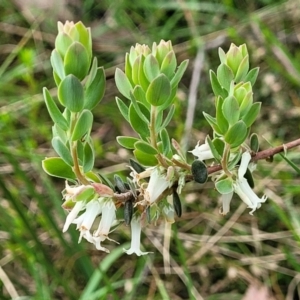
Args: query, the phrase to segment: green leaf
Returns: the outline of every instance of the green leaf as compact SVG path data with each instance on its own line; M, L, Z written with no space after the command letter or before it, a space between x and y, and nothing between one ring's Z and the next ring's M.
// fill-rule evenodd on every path
M55 47L60 55L63 57L64 57L69 47L73 42L73 41L69 36L69 35L64 32L59 32L57 36L56 35L55 43Z
M90 67L90 61L89 56L86 49L85 48L82 44L78 42L74 42L68 49L64 58L64 67L66 75L72 74L80 80L82 80L88 73L88 71Z
M141 57L140 63L138 67L138 86L139 84L142 88L142 89L146 91L150 83L150 81L148 80L144 71L144 63L146 58L143 54Z
M232 193L233 191L233 183L231 179L230 178L226 178L216 182L215 185L215 187L220 194L225 194Z
M48 174L55 177L62 178L73 181L77 179L71 167L67 164L59 157L53 157L51 158L47 158L42 161L42 166L44 171Z
M85 97L84 108L91 110L99 104L103 97L105 92L106 80L104 69L103 67L99 67L96 72L95 78L87 88L85 91Z
M57 153L68 165L73 166L73 161L72 157L70 153L70 151L67 146L63 143L59 137L54 137L52 140L52 145L54 149Z
M216 121L220 130L222 133L223 136L227 131L229 126L228 122L223 113L222 106L223 108L224 99L220 96L219 95L216 101Z
M118 143L123 147L129 149L134 149L134 144L138 141L140 140L138 139L133 137L125 136L119 136L116 138Z
M261 102L257 102L253 104L252 105L248 113L242 117L242 119L248 128L249 127L253 124L257 117L260 111L261 106Z
M140 102L137 102L133 94L131 93L130 92L131 98L131 103L139 116L145 123L149 124L150 112L150 106L148 109L148 107L144 105ZM145 109L145 111L144 109L145 114L142 112L138 103L141 103Z
M169 98L171 94L171 87L169 79L163 74L161 74L155 78L150 84L147 90L146 94L146 98L149 103L154 106L159 106L164 104Z
M161 67L161 72L165 74L170 80L173 78L177 64L176 57L174 51L170 51L165 57L162 62Z
M222 87L219 82L217 76L214 71L210 70L209 74L210 76L210 80L213 92L214 92L215 96L221 96L222 98L226 98L228 94L228 92L223 88Z
M175 105L173 105L169 108L171 109L169 110L167 115L164 120L163 123L157 130L159 132L167 126L172 119L175 112Z
M144 61L143 68L144 73L149 82L150 82L156 78L160 73L160 68L157 59L151 54L147 56Z
M63 115L58 108L56 104L50 94L50 93L47 88L43 88L43 94L46 105L50 116L54 123L56 123L59 127L65 131L68 130L69 125L68 124L67 120L65 119Z
M240 117L242 117L248 113L252 106L253 102L253 95L252 91L251 91L247 93L243 99L241 104L240 105Z
M64 65L62 58L58 52L58 51L54 49L51 54L50 60L54 73L55 71L56 76L58 76L60 80L63 80L65 76Z
M85 109L85 110L82 111L76 123L71 137L72 141L80 140L83 136L91 131L93 122L93 115L91 112L91 111Z
M155 155L157 154L157 150L148 143L143 141L138 141L134 144L134 148L150 155Z
M223 156L224 151L225 147L225 144L223 140L219 138L215 138L212 142L215 149L218 153L220 158L224 157Z
M245 80L245 82L250 81L251 85L253 86L255 84L259 71L259 67L258 67L251 69L245 78L244 82Z
M82 110L84 103L84 95L83 88L80 81L73 75L68 75L63 79L58 88L58 98L62 104L63 105L68 108L71 112L78 112Z
M64 142L62 143L66 143L68 141L68 137L67 132L62 129L55 123L52 127L52 133L53 137L57 136Z
M83 172L86 173L92 170L94 165L94 158L95 160L93 145L92 147L91 141L87 141L84 146L84 151L83 168Z
M214 131L216 131L218 134L223 135L223 134L219 127L215 118L208 114L204 112L203 113L203 114L205 118L208 122Z
M146 99L146 95L145 92L140 85L136 85L133 91L133 93L132 93L136 101L139 102L143 103L146 107L150 110L151 105L150 104Z
M241 158L242 152L240 148L239 150L236 154L235 152L235 155L230 157L230 160L228 164L228 169L231 170L238 164Z
M115 74L115 79L116 85L120 93L127 98L130 99L130 92L133 88L130 82L124 72L118 68L117 67Z
M222 63L218 68L217 71L217 78L221 86L227 90L228 92L230 89L230 85L231 83L234 79L234 75L232 71L227 65Z
M125 103L120 99L121 98L116 97L117 107L118 105L119 110L124 118L130 123L129 116L129 110Z
M228 131L224 137L226 142L229 144L230 144L231 148L234 148L241 145L245 140L247 137L247 135L248 133L246 124L241 120L240 120L231 127Z
M250 56L246 55L241 62L238 68L235 78L235 82L237 83L241 81L245 82L245 79L247 74L249 70L249 57Z
M223 151L218 151L220 150L216 148L213 142L210 138L211 137L207 136L206 139L210 149L215 159L219 162L221 162L223 153Z
M259 144L258 135L256 133L252 133L250 137L250 149L255 153L257 153L259 150Z
M160 131L160 137L162 142L163 154L168 157L170 157L172 155L172 151L170 139L169 135L166 129L164 127L164 129Z
M223 49L219 47L218 49L218 53L221 63L225 63L227 58L226 59L226 54Z
M154 155L150 155L147 153L141 151L137 149L133 151L134 155L139 163L145 166L155 166L159 163Z
M148 123L145 122L140 116L135 109L132 103L131 104L129 108L129 117L130 123L132 127L141 137L145 138L150 136L149 128ZM140 109L142 110L143 114L148 113L149 115L149 112L146 107L141 104L142 103L138 103Z
M239 106L238 102L234 96L228 96L224 101L222 107L222 111L224 116L230 125L232 125L236 123L239 119Z
M88 88L92 82L93 82L95 77L97 73L98 67L98 62L96 57L95 56L92 62L92 65L87 78L85 85L86 88Z
M184 60L179 66L174 76L171 81L171 85L172 89L173 89L178 86L179 83L188 65L189 60Z

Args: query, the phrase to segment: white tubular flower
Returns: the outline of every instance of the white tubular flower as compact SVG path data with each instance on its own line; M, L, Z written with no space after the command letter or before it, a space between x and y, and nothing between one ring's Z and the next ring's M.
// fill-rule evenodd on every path
M73 221L72 223L77 224L77 229L79 229L80 233L79 242L81 241L82 237L86 238L89 242L92 238L92 234L91 236L90 230L96 218L102 211L102 207L100 203L97 198L97 200L93 200L87 203L86 207L86 211Z
M86 204L84 201L77 201L75 205L71 211L67 216L66 221L63 228L63 232L66 232L68 229L70 225L75 219L80 211L83 210Z
M261 199L257 196L249 185L247 180L244 176L247 170L248 165L251 159L251 156L249 152L244 152L242 155L241 164L238 171L238 178L234 184L234 189L241 199L243 201L247 204L249 208L251 208L250 214L252 215L255 210L259 208L260 208L261 204L267 200L267 196L265 194Z
M207 140L205 140L205 143L201 145L198 144L201 142L198 142L194 150L190 151L188 152L190 152L200 160L203 161L205 160L214 158L214 157L208 143L207 144Z
M114 200L108 199L110 200L104 200L103 204L102 205L102 217L98 228L93 234L93 238L98 241L98 240L103 241L106 239L109 239L108 236L111 227L116 218L116 212L115 214L116 209L115 205L113 201Z
M149 253L150 252L143 252L140 250L140 246L141 228L141 224L140 217L133 217L132 221L131 222L131 245L130 249L127 250L123 248L123 251L130 255L133 253L134 253L138 256L145 255Z
M145 199L150 205L155 202L164 191L169 187L171 182L167 180L166 179L165 177L160 174L157 168L155 168L152 172L150 178L144 197Z
M231 193L223 194L221 195L222 207L222 211L220 208L220 212L222 215L226 215L230 210L230 203L232 199L233 193L232 191Z

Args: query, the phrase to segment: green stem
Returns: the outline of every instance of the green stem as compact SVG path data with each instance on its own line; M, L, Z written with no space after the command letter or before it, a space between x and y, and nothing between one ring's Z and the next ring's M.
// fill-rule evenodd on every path
M230 153L230 145L226 143L226 144L223 155L221 162L221 164L222 168L226 175L230 178L232 177L232 173L228 170L227 165L228 163L227 158L229 157Z
M85 185L89 185L90 183L82 173L80 169L78 158L77 147L77 141L71 141L72 134L76 123L77 121L77 114L73 113L72 112L71 118L72 122L71 120L70 137L70 139L71 153L74 165L73 170L73 171L77 178L81 183Z
M157 148L157 138L155 130L155 126L157 113L157 108L151 104L150 126L149 124L150 134L150 138L151 144L156 150Z

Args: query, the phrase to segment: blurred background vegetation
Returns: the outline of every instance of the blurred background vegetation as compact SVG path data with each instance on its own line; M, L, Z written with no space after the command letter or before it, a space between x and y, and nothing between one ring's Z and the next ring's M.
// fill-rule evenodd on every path
M209 182L204 186L190 184L185 189L182 199L184 211L183 216L171 227L160 224L148 226L143 233L143 244L146 250L154 252L146 257L127 256L122 250L130 240L130 228L121 226L112 236L122 244L113 248L110 255L95 250L92 245L84 241L78 245L78 234L74 225L67 234L61 233L66 214L61 207L61 192L65 182L48 177L41 169L41 159L55 155L50 145L52 124L42 99L42 87L55 87L49 60L57 30L57 21L80 20L92 28L94 54L106 70L107 88L104 100L94 111L95 117L93 136L97 153L96 168L111 179L115 172L122 176L128 176L127 162L132 154L118 146L115 139L116 135L131 135L131 130L118 111L114 98L117 94L113 78L115 67L123 67L124 55L134 43L148 44L171 39L179 62L187 58L191 61L180 87L174 120L170 125L171 136L180 141L184 138L188 150L192 149L198 140L203 140L210 131L201 111L213 112L213 96L207 71L218 67L218 47L228 50L230 43L247 44L252 67L260 66L260 74L254 89L254 98L262 103L261 116L252 129L260 135L261 150L299 138L300 102L300 0L218 0L197 1L193 0L119 0L113 1L47 0L2 0L0 4L0 255L0 299L79 299L83 300L104 299L206 299L211 300L232 299L300 299L300 187L299 174L279 156L274 157L274 163L260 161L255 174L256 192L269 196L269 200L251 217L245 205L236 197L232 204L230 213L224 217L219 212L218 196ZM192 129L184 123L188 109L195 112ZM289 151L288 156L297 166L299 162L299 148Z

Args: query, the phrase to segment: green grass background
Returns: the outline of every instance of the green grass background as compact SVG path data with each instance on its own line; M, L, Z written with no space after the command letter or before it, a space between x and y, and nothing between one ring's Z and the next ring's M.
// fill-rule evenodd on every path
M262 102L261 114L252 130L258 133L262 149L268 148L270 143L275 146L299 138L300 102L300 2L296 0L282 1L274 0L230 0L216 1L176 0L57 1L17 1L2 0L0 6L0 299L78 299L82 300L105 299L206 299L211 300L242 299L251 286L257 292L268 289L270 297L260 299L300 299L300 243L299 175L279 156L274 157L274 162L259 161L255 176L256 192L267 195L269 199L252 217L244 204L237 197L232 201L231 212L224 217L219 214L218 195L209 183L203 186L188 184L182 197L184 214L172 227L161 223L144 228L142 239L145 250L153 252L145 257L127 256L122 250L130 240L130 228L122 226L111 237L121 242L119 246L112 246L110 254L99 252L86 242L78 243L78 233L73 226L66 234L61 233L66 214L61 207L61 191L64 186L64 181L51 178L42 171L41 159L55 155L50 143L52 123L42 100L42 87L46 86L55 94L51 68L49 60L57 31L57 20L82 21L92 29L94 54L105 68L107 79L107 89L104 99L94 111L95 121L92 134L96 149L96 169L111 178L115 172L122 176L128 176L127 162L131 154L117 145L115 136L131 134L131 130L119 113L114 98L118 95L113 77L115 67L123 67L124 55L134 43L151 44L163 39L172 41L179 61L189 58L190 64L180 86L175 116L169 127L172 137L180 141L185 131L184 123L188 106L189 90L198 51L204 54L200 76L193 126L187 147L191 149L211 131L201 112L214 113L213 96L207 71L218 67L218 47L228 50L230 43L247 44L252 67L260 66L260 75L254 87L254 99ZM288 158L299 166L299 148L288 151Z

